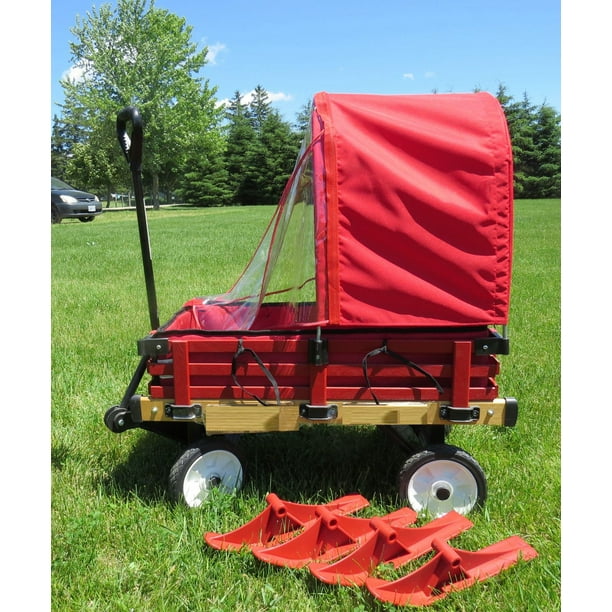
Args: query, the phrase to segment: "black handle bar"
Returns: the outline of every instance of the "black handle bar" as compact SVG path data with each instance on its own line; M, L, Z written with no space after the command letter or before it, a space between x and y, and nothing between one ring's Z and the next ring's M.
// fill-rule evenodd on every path
M142 257L148 301L150 321L152 329L158 329L159 321L154 278L143 190L141 171L143 140L143 127L141 115L135 107L126 107L117 114L117 134L120 146L130 166L133 182L135 197ZM131 139L126 130L128 121L132 123L132 133Z
M129 164L132 171L140 171L142 160L143 128L142 118L138 110L134 107L127 107L118 113L117 118L117 135L122 150ZM127 132L127 123L132 122L132 136L130 137Z

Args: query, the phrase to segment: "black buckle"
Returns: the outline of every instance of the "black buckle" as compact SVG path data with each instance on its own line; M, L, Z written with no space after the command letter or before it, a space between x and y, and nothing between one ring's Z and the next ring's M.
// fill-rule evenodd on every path
M456 423L466 423L478 421L480 417L480 407L467 407L461 408L449 406L441 406L439 415L441 419Z
M165 404L165 415L175 420L194 420L202 417L202 408L200 404L185 405Z
M318 406L307 404L301 404L299 413L301 417L311 421L330 421L338 418L338 405L328 405Z

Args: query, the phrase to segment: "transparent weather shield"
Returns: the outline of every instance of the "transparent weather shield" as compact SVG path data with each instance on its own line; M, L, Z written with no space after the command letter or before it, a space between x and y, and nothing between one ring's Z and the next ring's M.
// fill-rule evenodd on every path
M319 310L316 305L315 226L315 212L312 176L313 172L312 145L309 133L303 143L296 165L283 193L278 206L251 260L233 287L224 294L195 298L186 304L192 311L193 321L200 329L221 331L244 330L255 328L300 327L319 323Z

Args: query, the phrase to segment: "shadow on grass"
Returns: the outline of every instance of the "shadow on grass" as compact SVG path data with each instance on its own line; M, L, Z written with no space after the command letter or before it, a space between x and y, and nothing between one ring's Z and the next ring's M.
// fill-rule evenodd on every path
M375 427L310 426L295 432L247 434L233 440L242 456L245 472L244 491L263 498L269 492L274 492L282 499L312 503L324 503L338 496L358 493L369 499L375 498L392 504L397 498L397 477L406 454ZM167 479L172 466L186 446L152 433L144 432L135 443L127 461L116 466L103 484L109 491L127 496L135 493L144 501L159 501L167 496Z

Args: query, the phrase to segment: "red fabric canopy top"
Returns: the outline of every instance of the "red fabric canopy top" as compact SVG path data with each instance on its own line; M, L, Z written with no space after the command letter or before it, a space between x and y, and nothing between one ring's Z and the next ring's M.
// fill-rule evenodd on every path
M317 244L317 302L326 306L330 326L453 326L507 324L511 281L513 180L511 144L504 113L498 101L490 94L368 95L319 93L315 96L312 121L313 157L317 235L326 234Z

